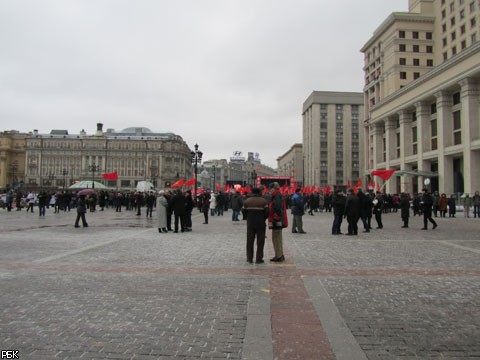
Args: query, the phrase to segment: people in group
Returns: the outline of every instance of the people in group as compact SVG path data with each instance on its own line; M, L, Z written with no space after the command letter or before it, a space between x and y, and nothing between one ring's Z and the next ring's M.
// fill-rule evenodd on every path
M180 232L185 232L185 197L181 190L177 189L174 194L172 199L172 203L171 205L173 210L174 218L174 233L178 233L180 228Z
M288 226L288 220L286 214L286 205L280 190L280 186L278 182L273 182L270 187L271 200L269 206L269 212L268 219L269 227L272 231L272 240L275 256L269 260L275 262L281 262L285 261L285 258L283 250L283 237L282 232L284 227Z
M260 264L264 263L264 250L266 230L266 220L269 214L269 207L266 200L262 196L261 191L258 187L253 187L251 196L247 198L243 205L243 211L245 211L247 219L247 235L246 254L248 263L253 263L255 237L257 242L255 261L256 264Z

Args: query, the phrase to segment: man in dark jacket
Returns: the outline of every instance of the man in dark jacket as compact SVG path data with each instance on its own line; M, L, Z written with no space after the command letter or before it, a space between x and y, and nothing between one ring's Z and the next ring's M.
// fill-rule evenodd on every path
M374 200L373 201L373 210L377 224L377 229L382 229L383 227L382 217L382 213L385 207L385 204L384 199L381 192L378 191Z
M399 205L401 210L401 217L404 224L401 228L408 228L410 211L410 204L409 197L407 193L402 193L400 199Z
M264 250L266 227L265 222L268 216L269 208L266 200L262 197L261 190L256 187L252 189L252 195L243 203L243 209L246 213L247 219L247 241L246 248L247 262L252 263L253 261L255 236L257 239L256 264L264 263L263 257L264 255Z
M370 194L365 194L362 190L361 188L358 189L358 193L357 195L360 201L360 217L362 221L364 229L363 232L370 232L371 227L372 207L372 200L370 196Z
M343 217L345 210L346 199L342 191L338 189L335 196L332 200L332 204L334 215L334 220L332 228L332 234L334 235L338 235L342 234L341 229L341 225Z
M301 189L297 188L295 193L292 198L291 207L291 212L293 216L292 229L292 233L298 233L303 234L307 233L303 230L303 222L302 218L305 212L304 213L305 204L304 199L301 193Z
M83 227L88 227L86 220L85 213L86 215L86 202L85 195L80 195L78 200L77 203L77 217L75 223L75 227L77 228L81 227L78 225L81 218L82 222Z
M424 226L421 230L428 230L428 221L430 221L433 225L432 229L435 229L437 227L437 223L432 219L432 209L434 202L434 200L432 196L428 191L429 190L425 188L422 190L423 194L421 200L422 209L424 217Z
M349 189L346 201L345 208L345 212L344 216L347 218L348 226L348 231L347 235L358 235L358 222L360 215L360 200L354 193L354 189Z
M232 195L232 201L231 199L232 207L232 221L239 221L238 217L242 208L243 203L243 199L239 191L236 191L235 194Z
M180 226L181 232L185 232L185 213L186 209L185 204L185 198L180 189L177 189L172 199L172 207L174 215L175 220L174 227L174 233L178 233L179 226L179 222L180 222Z

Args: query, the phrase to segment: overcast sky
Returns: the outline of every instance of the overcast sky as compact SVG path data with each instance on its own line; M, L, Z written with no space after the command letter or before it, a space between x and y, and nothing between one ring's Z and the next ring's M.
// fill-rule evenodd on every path
M0 0L0 130L16 130L27 132L37 128L40 133L48 133L53 129L65 129L76 135L83 129L89 134L95 133L97 121L118 131L128 127L146 127L155 132L172 132L183 137L191 149L197 142L205 160L227 158L236 150L259 153L263 163L275 167L277 157L284 154L293 144L302 142L302 104L313 91L346 91L361 92L363 87L363 57L359 50L368 40L374 31L392 11L408 11L408 0L106 0Z

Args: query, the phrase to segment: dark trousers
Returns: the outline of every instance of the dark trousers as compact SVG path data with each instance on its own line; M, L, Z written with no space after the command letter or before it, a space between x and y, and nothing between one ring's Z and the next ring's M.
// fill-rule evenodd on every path
M75 227L78 227L80 219L82 220L82 223L83 227L87 227L88 225L86 221L85 213L83 212L78 213L77 211L77 217L75 223Z
M263 260L264 254L264 250L266 229L265 225L258 227L251 226L247 226L247 238L246 253L248 261L252 261L254 254L254 250L255 236L257 240L256 261L260 261Z
M382 228L383 228L382 218L382 214L381 211L377 211L376 213L375 211L375 219L377 223L377 227L381 229Z
M436 226L437 225L435 221L432 218L432 211L430 210L424 210L423 214L424 216L424 227L426 230L428 223L428 221L432 223L432 225Z
M408 227L409 223L409 217L402 217L403 223L404 223L404 227Z
M172 210L168 210L167 208L167 229L170 231L172 231L172 225L171 227L172 217Z
M332 228L332 234L340 234L341 232L341 226L343 219L343 215L334 215L334 220Z
M187 211L185 215L185 227L188 229L192 229L192 221L191 217L192 213L191 211Z
M347 216L348 228L348 234L358 235L358 217L356 216Z
M152 217L153 207L154 206L147 206L146 211L146 217L150 217L148 216Z
M179 223L180 221L180 226L182 233L185 229L185 215L184 213L180 214L174 213L175 219L174 231L177 232L178 232L179 227Z
M207 224L208 224L208 209L205 211L203 211L204 217L204 223Z

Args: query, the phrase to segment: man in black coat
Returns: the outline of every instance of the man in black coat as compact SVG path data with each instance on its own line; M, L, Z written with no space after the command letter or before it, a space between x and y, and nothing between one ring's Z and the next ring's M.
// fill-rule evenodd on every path
M345 208L345 212L344 216L347 218L348 226L348 235L358 235L358 225L357 225L360 215L360 200L354 193L354 189L349 189L346 201Z
M185 198L180 189L177 189L172 199L172 207L174 215L175 220L174 231L176 233L178 233L179 225L179 221L180 223L181 232L185 232L185 217L186 209Z
M401 217L403 221L404 225L403 224L402 228L408 228L410 211L410 204L409 197L407 193L402 193L400 197L400 200L399 204L401 211Z
M429 190L425 188L422 190L423 194L421 200L422 209L424 217L424 226L421 230L428 230L428 221L430 221L433 225L432 229L435 229L437 227L437 223L432 219L432 209L434 201L432 195L427 191Z
M358 189L358 193L357 195L360 201L360 217L362 221L364 229L363 232L370 232L371 227L372 207L373 206L372 201L370 194L364 194L361 188Z
M262 197L261 190L256 187L252 189L252 195L243 203L243 209L246 213L247 219L247 241L246 248L247 262L253 263L255 236L257 240L256 263L260 264L264 263L263 257L264 255L264 249L266 229L266 225L265 223L269 213L269 208L266 200Z
M345 210L346 199L342 191L338 190L335 196L332 201L332 205L334 214L334 220L332 228L332 235L338 235L342 234L341 231L341 225L343 218L343 217Z

